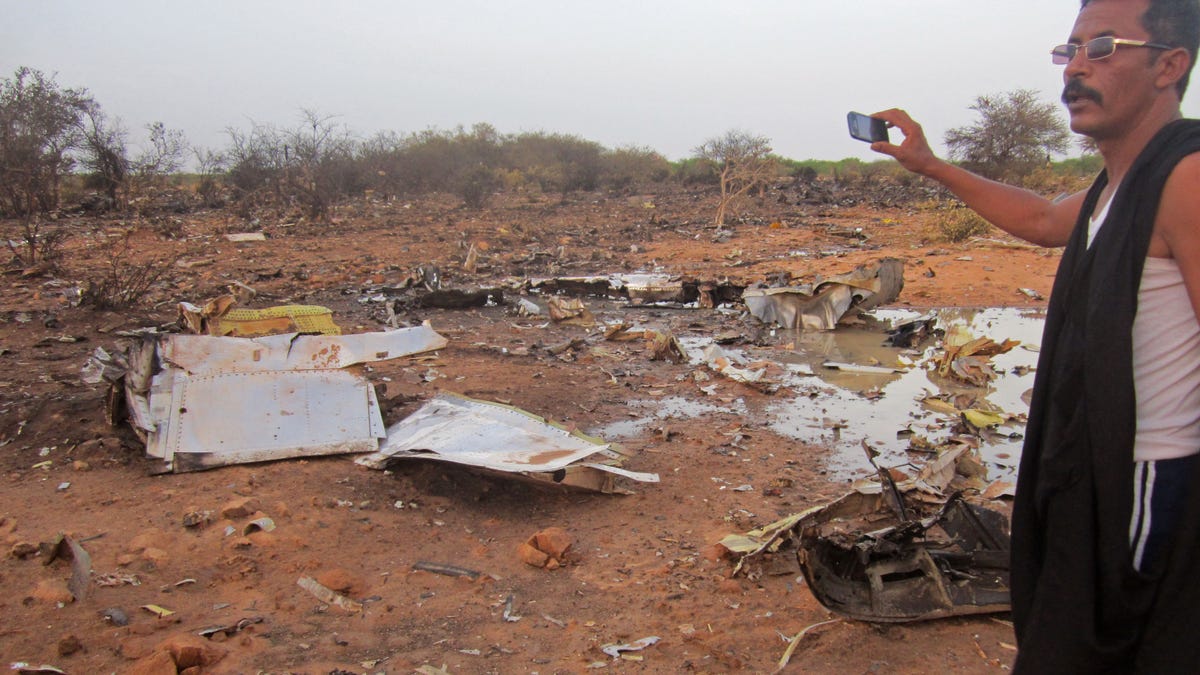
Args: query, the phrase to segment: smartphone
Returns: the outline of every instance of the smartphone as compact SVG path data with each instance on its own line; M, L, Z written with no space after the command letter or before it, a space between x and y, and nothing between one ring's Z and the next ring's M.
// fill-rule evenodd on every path
M890 143L887 124L884 120L871 117L855 112L850 112L847 116L850 135L856 139L871 143L882 141Z

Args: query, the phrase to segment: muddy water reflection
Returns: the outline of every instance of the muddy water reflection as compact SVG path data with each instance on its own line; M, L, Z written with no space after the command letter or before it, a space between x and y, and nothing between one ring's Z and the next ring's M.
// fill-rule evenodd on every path
M676 396L653 400L631 400L628 406L638 409L630 414L636 415L628 420L614 422L586 432L591 435L606 439L615 440L629 439L652 431L655 427L667 421L696 419L706 415L724 412L746 415L747 411L745 405L739 400L730 405L722 406Z
M948 381L925 369L941 341L932 338L915 351L883 346L886 328L921 316L914 312L897 310L877 311L867 328L843 328L827 333L779 333L780 344L794 343L794 349L785 353L783 361L800 366L792 373L812 371L812 376L795 375L777 395L781 399L769 408L769 426L777 433L806 443L827 446L834 450L826 467L835 478L859 477L869 469L861 444L865 440L882 453L881 465L895 466L908 462L909 439L897 434L908 428L936 443L949 436L950 417L929 411L919 401L928 394L965 392L984 399L1007 413L1028 413L1028 405L1022 398L1031 387L1044 316L1041 310L955 308L936 310L939 329L963 324L975 337L990 337L998 343L1011 338L1022 344L1008 353L991 359L998 376L986 390ZM1002 433L1018 435L1014 438L993 438L983 441L983 456L994 468L994 476L1014 471L1020 456L1022 425L1002 426ZM859 374L826 368L822 364L831 361L861 365L896 366L903 357L913 363L904 373ZM1019 367L1029 368L1028 372L1013 373ZM786 390L799 395L784 398Z

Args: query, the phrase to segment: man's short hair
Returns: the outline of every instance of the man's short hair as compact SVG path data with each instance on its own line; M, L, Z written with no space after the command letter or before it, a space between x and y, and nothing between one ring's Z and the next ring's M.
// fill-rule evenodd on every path
M1200 47L1200 0L1149 0L1148 8L1140 20L1143 27L1149 34L1152 41L1175 47L1185 48L1189 54L1192 67L1196 62L1197 52ZM1181 100L1186 90L1190 79L1191 66L1188 71L1177 83L1176 87ZM1096 0L1081 0L1081 8L1086 6Z

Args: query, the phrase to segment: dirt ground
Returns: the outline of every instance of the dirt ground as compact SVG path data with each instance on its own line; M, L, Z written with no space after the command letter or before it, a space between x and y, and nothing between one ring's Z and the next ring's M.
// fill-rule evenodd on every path
M632 496L571 493L478 475L442 464L412 462L382 472L362 468L346 456L290 460L155 477L136 436L105 423L103 386L83 384L80 370L95 347L116 348L119 331L173 322L178 301L204 302L239 281L259 291L251 307L293 303L325 305L346 332L383 330L385 305L364 301L380 288L400 286L418 265L437 265L446 286L474 288L521 278L650 271L750 285L786 274L802 282L891 256L907 266L899 306L1045 306L1019 289L1048 294L1059 254L1022 246L998 233L958 245L936 240L928 210L798 203L783 190L745 204L739 222L721 229L711 224L714 196L681 190L656 196L497 197L485 211L466 211L454 197L338 206L330 224L313 224L289 213L240 218L227 211L138 218L63 216L56 224L70 232L60 269L44 274L7 273L0 301L0 544L0 655L5 663L51 664L69 673L176 672L162 645L173 644L205 673L407 673L426 665L453 673L696 672L772 672L787 646L785 637L835 617L818 605L797 577L734 578L714 542L837 496L846 488L820 470L827 450L775 435L759 417L774 396L722 378L700 386L692 376L701 366L650 360L637 345L604 343L601 331L520 317L508 306L450 310L400 309L402 326L428 320L450 343L436 355L371 364L370 379L381 384L386 423L396 422L440 390L507 403L588 432L642 414L632 403L680 397L717 406L719 412L652 425L621 444L636 455L625 468L660 474L660 484L623 483ZM1009 668L1015 655L1007 615L888 625L846 620L816 627L799 643L787 672L991 672ZM120 261L157 260L168 267L162 281L129 310L105 311L71 305L74 289L111 268L115 240L132 246ZM762 332L738 311L648 308L608 302L592 307L601 322L628 321L683 337ZM94 581L87 599L73 602L67 588L71 564L25 553L63 532L75 537L91 555ZM549 571L523 564L517 545L546 527L562 527L574 540L566 566ZM246 501L278 524L274 532L226 537L226 525L243 526L248 517L221 518L222 509ZM324 604L296 584L307 575L366 603L360 614ZM413 570L417 562L453 564L481 572L476 580ZM652 636L659 642L615 661L600 648ZM722 489L725 485L765 485L777 476L792 479L782 494ZM223 233L262 230L267 240L232 244ZM242 628L205 641L198 631L242 622ZM184 527L186 513L216 513L206 526ZM472 244L481 257L474 274L462 268ZM767 355L788 345L752 343L743 347ZM540 347L584 341L557 356ZM5 221L1 235L15 239L20 225ZM110 620L114 609L126 614L128 626ZM173 611L160 618L146 604Z

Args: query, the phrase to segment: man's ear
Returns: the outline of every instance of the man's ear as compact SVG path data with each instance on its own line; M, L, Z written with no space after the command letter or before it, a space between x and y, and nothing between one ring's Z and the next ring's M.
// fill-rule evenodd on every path
M1158 62L1158 75L1154 84L1161 88L1167 88L1172 87L1189 72L1193 61L1187 49L1181 48L1175 48L1160 55Z

